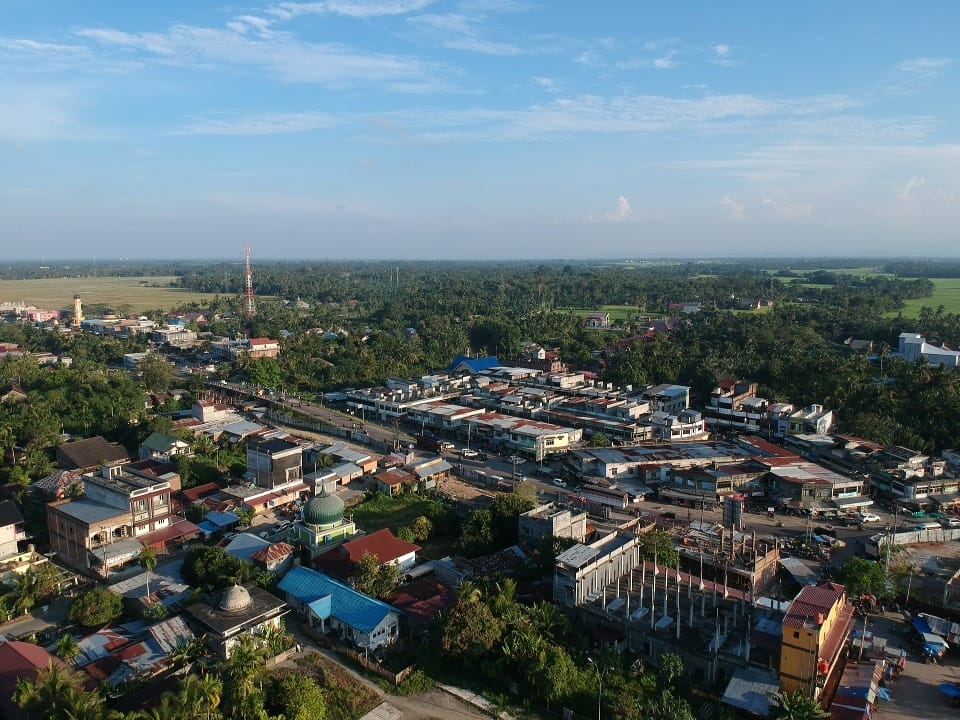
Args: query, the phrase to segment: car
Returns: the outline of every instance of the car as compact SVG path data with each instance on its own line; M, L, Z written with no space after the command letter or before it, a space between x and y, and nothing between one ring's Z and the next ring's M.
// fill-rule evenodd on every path
M960 528L960 519L954 518L950 518L943 521L944 526L951 529L955 529Z
M526 461L524 458L518 455L512 455L507 458L507 461L517 465L522 464Z
M479 451L477 454L476 459L480 461L487 461L489 458L488 453L484 451Z
M460 451L460 455L464 458L474 458L478 457L478 451L466 448Z
M920 522L913 526L913 529L919 531L927 531L931 530L940 529L941 525L937 522Z
M861 523L872 522L880 522L881 520L880 516L872 513L861 513L856 517Z
M558 487L565 488L567 487L567 483L563 480L559 478L556 478L553 480L553 484Z

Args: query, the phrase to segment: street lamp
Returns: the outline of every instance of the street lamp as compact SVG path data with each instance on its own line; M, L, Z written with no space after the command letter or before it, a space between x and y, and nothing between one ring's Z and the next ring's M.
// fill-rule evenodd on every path
M592 658L588 657L588 663L596 669L598 680L598 694L597 715L597 719L601 720L602 694L602 675L600 666Z

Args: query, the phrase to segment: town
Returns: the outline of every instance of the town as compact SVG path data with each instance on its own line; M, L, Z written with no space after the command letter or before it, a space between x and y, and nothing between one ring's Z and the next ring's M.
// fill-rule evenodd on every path
M243 292L216 305L145 314L118 312L75 296L69 308L49 310L25 303L0 304L0 422L7 482L0 508L0 710L7 717L30 717L52 703L87 717L144 717L162 704L166 717L357 717L390 711L408 717L481 717L502 712L540 716L813 718L819 707L832 718L945 717L960 691L949 675L960 627L960 450L904 426L873 437L838 427L838 417L856 406L855 394L923 390L917 374L952 383L960 353L905 326L890 345L836 331L831 369L860 371L827 396L810 379L793 376L790 387L811 393L785 398L769 379L720 372L690 385L668 367L701 323L715 328L721 317L766 319L781 306L827 305L824 294L767 284L765 297L731 300L726 310L690 299L614 322L604 309L566 316L575 338L604 338L605 346L577 354L535 335L473 348L453 342L443 363L416 375L338 376L347 356L323 348L355 341L398 354L420 347L431 321L387 333L356 309L324 327L313 326L311 301L256 298L248 249ZM443 709L419 711L413 700L427 692ZM315 366L326 381L306 378Z

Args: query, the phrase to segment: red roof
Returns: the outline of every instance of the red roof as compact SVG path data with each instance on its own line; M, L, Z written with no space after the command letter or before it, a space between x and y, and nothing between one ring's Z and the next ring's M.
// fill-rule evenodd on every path
M294 547L284 542L278 542L253 554L250 559L265 565L274 562L281 562L297 551Z
M47 668L51 663L63 666L62 662L42 648L30 643L15 641L2 641L0 645L0 716L12 718L20 717L20 710L12 700L18 681L21 677L33 679L37 672Z
M419 546L404 541L394 536L388 527L355 540L344 543L342 547L347 554L351 562L357 563L364 555L371 553L377 557L380 564L384 564L395 561L404 556L420 550Z
M845 590L844 586L833 583L817 586L805 586L791 604L783 621L784 627L802 628L805 622L810 620L815 622L819 614L827 615L831 610L843 597Z
M140 536L137 539L146 547L161 547L174 540L196 537L200 534L200 528L193 523L185 520L182 520L171 525Z
M203 498L216 493L219 492L220 488L218 484L214 482L210 482L195 487L184 490L182 492L183 497L190 502L195 502Z

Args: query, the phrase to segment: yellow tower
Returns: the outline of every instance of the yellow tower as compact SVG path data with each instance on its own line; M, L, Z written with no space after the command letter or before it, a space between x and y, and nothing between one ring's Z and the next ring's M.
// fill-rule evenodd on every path
M82 307L82 303L80 295L75 295L73 299L74 309L72 326L75 328L79 328L83 320Z

